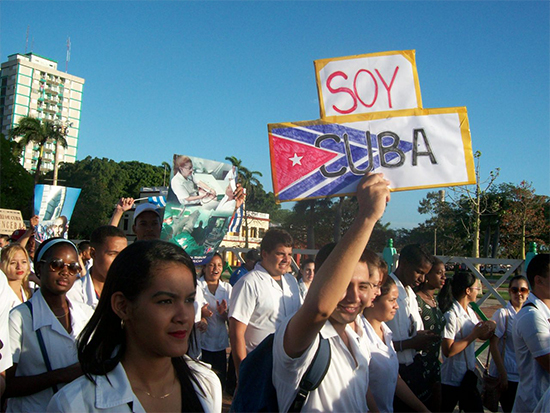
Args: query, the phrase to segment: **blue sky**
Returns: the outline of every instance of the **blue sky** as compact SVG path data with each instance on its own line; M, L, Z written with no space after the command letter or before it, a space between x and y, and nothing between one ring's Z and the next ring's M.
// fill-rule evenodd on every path
M427 108L467 106L474 151L482 151L481 173L485 178L491 169L500 168L498 183L531 181L539 194L550 195L549 75L550 71L550 3L546 1L439 1L300 2L122 1L3 1L0 6L1 40L0 58L4 62L9 54L25 52L27 26L29 30L28 50L58 61L59 69L65 70L66 40L70 35L72 45L69 73L85 78L78 157L104 157L120 161L137 160L157 165L179 153L223 161L226 156L237 156L249 169L260 171L265 188L272 191L267 131L267 123L319 119L319 109L313 60L386 51L415 49L423 106ZM395 228L411 227L429 217L417 214L418 203L428 191L395 192L383 220Z

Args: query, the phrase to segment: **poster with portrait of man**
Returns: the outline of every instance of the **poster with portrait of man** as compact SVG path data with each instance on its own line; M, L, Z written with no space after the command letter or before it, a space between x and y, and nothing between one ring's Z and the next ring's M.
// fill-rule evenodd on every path
M36 230L35 237L39 242L55 237L59 237L68 238L68 230L73 211L82 189L59 186L47 185L36 185L35 189L34 214L39 216L39 223Z
M234 192L236 188L236 169L232 165L212 160L175 154L173 158L173 165L169 190L167 196L161 239L178 244L191 256L197 265L203 265L209 262L227 232L231 218L237 206L234 197Z

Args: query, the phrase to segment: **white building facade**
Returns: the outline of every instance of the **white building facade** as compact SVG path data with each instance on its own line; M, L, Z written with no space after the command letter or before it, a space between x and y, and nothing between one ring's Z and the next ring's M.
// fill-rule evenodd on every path
M10 129L15 128L22 117L29 116L44 120L49 120L62 126L67 126L67 148L58 147L58 162L75 163L77 153L84 79L57 70L57 62L32 53L9 55L7 61L1 64L0 79L0 132L7 137ZM38 157L38 148L31 143L24 148L22 155L22 165L29 171L35 170ZM45 171L53 170L54 166L56 150L55 144L45 144L41 169Z

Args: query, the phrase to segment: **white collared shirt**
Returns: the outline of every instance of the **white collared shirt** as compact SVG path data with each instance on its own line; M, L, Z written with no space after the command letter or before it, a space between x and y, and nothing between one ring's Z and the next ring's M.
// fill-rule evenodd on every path
M475 348L475 342L471 342L462 352L448 358L442 355L443 361L441 368L441 383L452 386L459 386L467 370L474 370L476 365ZM473 309L468 306L467 311L455 300L454 300L450 310L445 313L445 317L447 321L441 338L455 340L460 340L465 338L471 333L475 326L479 321Z
M368 412L366 397L369 385L369 364L370 356L365 338L360 328L360 336L356 333L350 325L346 326L345 332L349 339L350 351L329 321L327 321L321 330L321 336L329 340L331 351L331 359L329 368L319 387L315 390L310 392L302 409L306 412ZM273 346L273 383L277 392L279 411L286 412L295 398L299 387L299 382L309 367L319 346L319 334L309 347L300 357L292 358L285 353L283 345L284 336L290 317L279 326L275 335Z
M512 411L517 412L533 411L546 390L550 387L550 376L535 359L539 357L550 353L550 310L543 301L538 298L531 292L525 303L516 318L513 337L516 354L519 376L519 382L514 405ZM531 302L534 306L525 306Z
M145 411L132 389L129 381L121 362L110 372L104 376L93 376L96 384L84 376L80 377L64 387L52 398L47 407L47 412L125 412L144 413ZM222 393L220 381L215 374L203 364L192 360L184 355L186 362L198 380L205 395L198 391L196 383L192 381L200 402L205 412L221 412L222 404Z
M393 347L391 331L383 321L381 324L384 340L383 342L372 326L362 314L360 317L362 326L366 336L366 342L370 351L369 376L369 386L373 395L378 408L380 412L393 412L393 405L399 370L399 363L396 352Z
M279 324L285 319L295 314L301 305L302 301L296 279L288 273L281 276L282 288L264 268L261 264L257 263L255 268L238 281L233 288L231 298L231 306L229 312L229 316L246 325L245 338L247 353L253 350L265 337L274 332Z
M410 286L405 287L395 274L391 273L390 275L397 285L399 295L397 301L399 307L394 318L385 324L391 329L393 336L393 340L398 341L404 341L416 336L417 332L423 329L423 323L416 298L416 295ZM417 353L416 349L407 349L402 351L397 351L397 356L400 364L404 364L408 365L412 364Z
M208 319L208 325L206 331L201 334L201 349L213 352L224 350L229 347L228 333L226 319L219 314L217 308L217 303L221 303L225 299L229 307L232 287L229 283L220 280L217 288L215 294L211 294L207 283L202 276L198 281L198 287L201 289L205 299L207 301L209 310L213 313Z
M492 318L496 323L495 336L499 337L498 349L502 357L504 336L506 335L504 357L504 366L507 373L508 381L518 382L519 378L516 359L515 349L513 339L513 330L517 314L515 309L509 301L506 306L506 307L498 309L494 314ZM491 376L495 377L499 377L498 370L495 361L491 362L489 371Z
M12 353L13 363L17 365L15 377L32 376L47 372L36 334L36 330L40 329L51 365L53 370L70 366L78 361L76 345L75 341L93 313L91 307L81 303L68 301L71 320L71 333L67 332L55 316L41 294L40 289L28 300L32 303L33 313L32 318L28 308L24 303L11 310L9 323L10 333L10 344ZM22 412L33 412L44 411L53 393L52 387L28 396L9 398L7 411ZM63 384L56 387L61 388Z
M6 275L0 270L0 341L2 341L3 346L0 350L0 373L12 366L12 359L10 346L9 329L9 316L11 308L10 293L14 293L13 292L8 283Z
M88 305L95 309L98 305L99 299L94 286L90 272L87 272L84 276L76 280L75 281L71 289L67 292L67 296L71 301L83 303Z

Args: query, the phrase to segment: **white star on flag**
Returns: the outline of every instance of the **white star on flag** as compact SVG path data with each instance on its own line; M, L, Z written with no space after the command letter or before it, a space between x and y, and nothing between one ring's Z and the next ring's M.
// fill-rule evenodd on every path
M292 161L292 166L295 166L296 164L301 165L301 161L303 157L304 156L299 156L295 153L293 157L289 158L290 161Z

